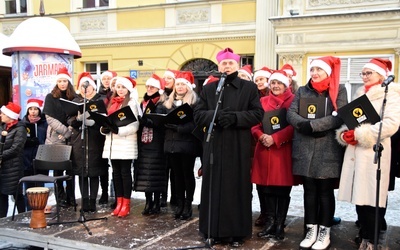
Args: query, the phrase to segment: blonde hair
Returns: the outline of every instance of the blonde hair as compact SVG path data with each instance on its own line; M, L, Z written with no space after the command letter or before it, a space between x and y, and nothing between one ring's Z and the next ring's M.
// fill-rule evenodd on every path
M187 103L190 105L192 105L196 103L198 99L198 97L197 95L190 87L186 86L187 90L188 90L184 96L182 97L184 98L178 98L182 100L182 104ZM173 90L166 101L162 104L168 109L170 109L174 106L173 105L174 100L177 100L177 96L175 88Z

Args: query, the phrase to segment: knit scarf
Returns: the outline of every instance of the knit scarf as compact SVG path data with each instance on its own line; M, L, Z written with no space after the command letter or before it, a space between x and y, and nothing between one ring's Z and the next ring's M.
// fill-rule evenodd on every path
M370 88L376 85L382 84L380 83L382 82L378 82L371 84L372 85L364 86L365 90L365 94L366 93L370 90Z
M328 90L329 89L330 79L329 77L325 79L320 82L316 83L311 80L311 84L314 90L316 90L320 95L323 92Z
M153 128L143 127L141 137L141 142L145 144L147 144L152 143L154 131L153 133ZM149 102L154 102L152 103L156 104L160 98L159 94L157 95L152 95L148 101L144 100L142 103L143 111L144 112ZM146 93L145 98L147 95Z
M30 123L36 123L42 118L40 116L36 116L28 115L27 117Z
M123 101L124 101L125 97L122 97L118 96L111 99L111 104L108 110L108 115L109 115L120 109Z

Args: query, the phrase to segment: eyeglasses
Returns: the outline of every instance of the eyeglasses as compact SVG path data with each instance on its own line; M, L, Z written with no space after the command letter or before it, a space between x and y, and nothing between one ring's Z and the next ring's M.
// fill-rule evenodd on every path
M375 74L375 71L368 71L366 72L362 72L358 75L362 78L365 77L369 78L374 72Z

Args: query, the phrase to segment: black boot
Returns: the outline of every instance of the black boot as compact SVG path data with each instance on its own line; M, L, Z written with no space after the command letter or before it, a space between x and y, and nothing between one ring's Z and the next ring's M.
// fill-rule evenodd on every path
M278 205L276 217L276 229L275 238L278 240L283 240L285 236L284 227L285 229L285 222L287 214L289 207L290 201L290 197L278 197L277 205Z
M82 202L81 207L84 213L85 212L89 212L89 198L82 198Z
M151 211L151 214L159 214L160 212L160 192L155 192L154 195L154 206Z
M181 218L179 217L182 215L184 207L184 202L182 201L184 200L178 199L176 203L177 203L177 205L175 209L174 215L175 219Z
M89 211L91 212L95 212L96 210L96 199L90 199L89 202Z
M166 207L167 205L167 192L162 192L161 194L160 207Z
M146 198L146 202L143 212L142 210L142 215L149 215L153 207L152 194L152 193L146 192L145 194Z
M184 203L184 207L182 213L180 217L181 220L187 220L191 218L192 216L192 201L187 199L186 199Z
M108 195L107 191L103 191L101 196L99 200L99 204L108 204Z
M261 190L257 190L258 192L259 201L260 205L260 213L259 217L255 220L255 226L260 227L261 227L265 226L266 220L265 204L266 202L266 195L265 193L260 191Z
M256 235L259 237L265 237L269 238L274 236L272 235L275 235L276 227L275 221L276 215L276 208L277 200L276 196L273 196L268 194L267 196L266 194L266 221L265 226L263 230Z

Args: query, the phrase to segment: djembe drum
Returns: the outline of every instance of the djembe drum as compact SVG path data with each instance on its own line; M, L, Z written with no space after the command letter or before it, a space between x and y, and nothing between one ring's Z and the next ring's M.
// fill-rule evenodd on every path
M49 194L49 189L45 187L34 187L26 189L26 192L29 204L32 209L31 216L30 227L33 228L45 228L47 225L44 210L46 206Z

